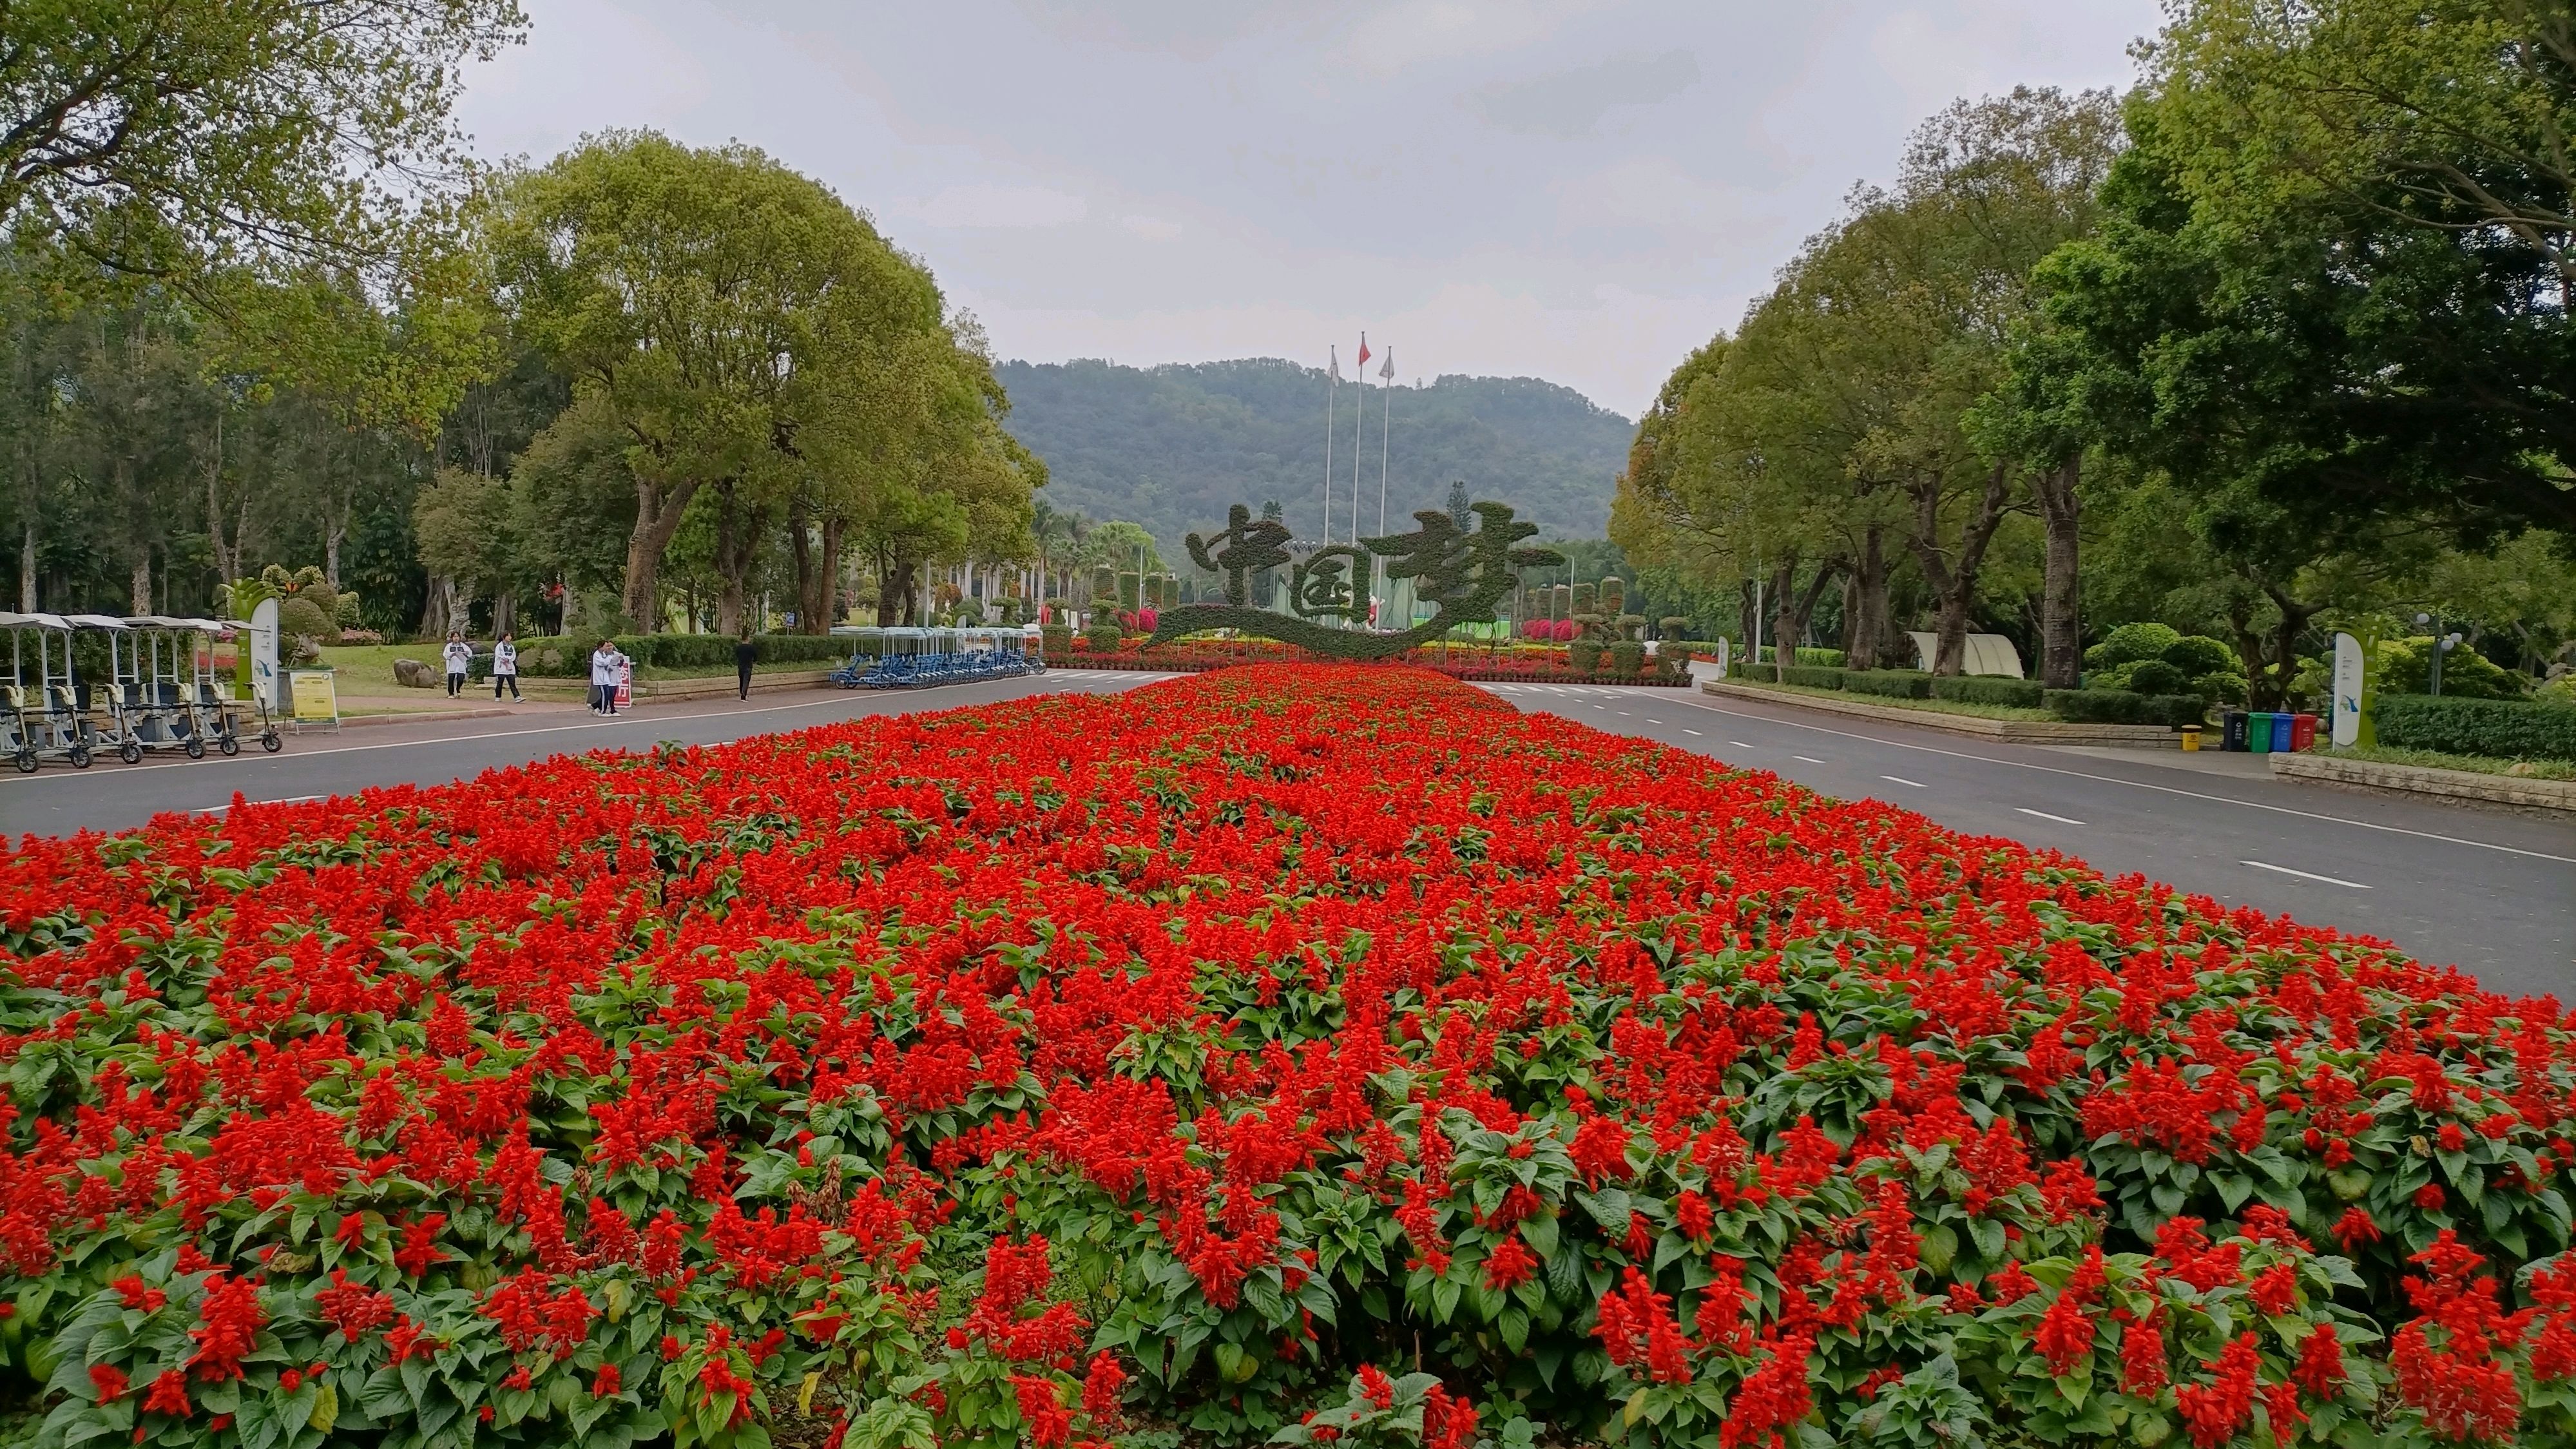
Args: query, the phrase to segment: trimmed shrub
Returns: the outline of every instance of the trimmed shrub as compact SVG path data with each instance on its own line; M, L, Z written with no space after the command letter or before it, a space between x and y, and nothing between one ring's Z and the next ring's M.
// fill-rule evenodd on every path
M1842 690L1845 686L1846 671L1838 667L1793 665L1779 669L1780 682L1812 688Z
M1904 670L1878 670L1874 671L1845 671L1842 687L1848 692L1896 698L1927 699L1931 697L1931 675L1920 671Z
M2132 692L2149 695L2171 695L2183 692L2188 686L2188 677L2183 670L2161 659L2135 662L2127 667L2122 687Z
M1579 673L1591 673L1598 667L1602 652L1602 645L1598 640L1590 637L1579 637L1568 645L1569 665Z
M2184 676L2192 678L2218 673L2242 673L2241 662L2233 649L2223 641L2207 636L2184 636L2164 650L2158 658L2179 670Z
M1735 677L1751 681L1774 683L1781 682L1779 666L1766 663L1755 664L1738 661L1731 667L1731 672Z
M1086 632L1089 651L1096 653L1111 653L1117 650L1124 636L1121 627L1113 620L1104 620L1093 624Z
M2545 703L2402 694L2378 697L2375 715L2378 742L2384 746L2503 758L2528 758L2576 761L2576 708Z
M1070 654L1074 632L1069 625L1052 623L1040 626L1042 652L1050 659L1061 659Z
M1931 696L1936 699L1975 704L2037 709L2043 706L2044 687L2036 681L1993 676L1935 677L1931 682Z
M1622 639L1609 646L1608 651L1612 672L1618 675L1633 676L1639 673L1644 658L1644 648L1641 642L1630 639Z
M1839 668L1846 664L1846 656L1843 650L1831 648L1800 647L1794 650L1796 663L1800 665Z
M278 625L282 639L290 643L298 636L311 637L325 644L338 642L338 626L316 603L297 594L284 599L279 608Z
M2115 629L2100 643L2084 653L2084 664L2091 669L2107 669L2123 664L2162 657L2165 651L2181 641L2182 636L2169 626L2150 621L2123 625Z

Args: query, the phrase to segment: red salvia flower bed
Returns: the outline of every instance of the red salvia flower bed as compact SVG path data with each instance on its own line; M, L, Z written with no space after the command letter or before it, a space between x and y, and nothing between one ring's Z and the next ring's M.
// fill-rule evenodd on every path
M560 759L458 785L160 821L131 835L27 842L0 859L0 1051L11 1088L0 1182L1 1380L46 1443L368 1444L1083 1444L1129 1433L1429 1445L1955 1443L2567 1443L2576 1273L2564 1267L2571 1031L2553 1003L2506 1001L2370 943L2096 874L2073 861L1509 707L1453 682L1401 669L1250 666L1133 692L857 722L718 749Z

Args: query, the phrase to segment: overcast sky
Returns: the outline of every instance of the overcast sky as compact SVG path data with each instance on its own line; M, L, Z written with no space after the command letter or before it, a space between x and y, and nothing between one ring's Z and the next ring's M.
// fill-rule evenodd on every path
M1854 181L1889 177L1907 130L1952 99L2036 84L2122 87L2133 75L2125 47L2155 24L2155 0L1108 0L531 0L531 43L472 75L462 113L484 154L544 160L589 130L649 126L696 145L741 139L828 183L931 266L952 301L981 318L1002 358L1105 357L1132 364L1280 355L1319 365L1339 342L1346 375L1361 328L1408 381L1447 372L1544 376L1634 417L1684 351L1732 325L1801 238L1831 219Z

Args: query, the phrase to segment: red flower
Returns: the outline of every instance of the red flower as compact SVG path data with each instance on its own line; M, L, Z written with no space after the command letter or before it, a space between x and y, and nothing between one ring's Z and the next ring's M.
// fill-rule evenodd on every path
M111 1364L95 1364L88 1369L96 1401L103 1404L119 1401L130 1390L130 1380L122 1370Z
M1485 1258L1483 1278L1485 1287L1498 1291L1508 1290L1532 1278L1538 1260L1522 1244L1517 1236L1509 1236L1494 1245Z
M183 1418L190 1416L191 1407L186 1388L186 1377L182 1371L174 1369L163 1371L156 1376L142 1404L143 1411Z
M240 1360L255 1348L258 1335L267 1318L256 1279L231 1279L219 1273L208 1280L201 1308L201 1324L190 1332L198 1347L187 1362L190 1369L199 1380L219 1381L241 1377Z
M2122 1388L2124 1392L2143 1397L2151 1397L2161 1391L2169 1381L2162 1333L2152 1322L2142 1320L2129 1323L2123 1333L2120 1351L2123 1368Z
M1375 1408L1383 1410L1393 1407L1394 1386L1382 1371L1369 1364L1363 1364L1356 1375L1357 1389L1361 1396Z

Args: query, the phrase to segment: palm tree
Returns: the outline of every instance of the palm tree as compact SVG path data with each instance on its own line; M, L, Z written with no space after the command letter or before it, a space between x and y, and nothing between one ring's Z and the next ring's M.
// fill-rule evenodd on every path
M1061 599L1066 591L1056 585L1060 570L1070 567L1083 540L1091 530L1091 521L1077 511L1055 509L1042 499L1033 500L1032 530L1038 543L1044 579L1041 590L1043 597Z

